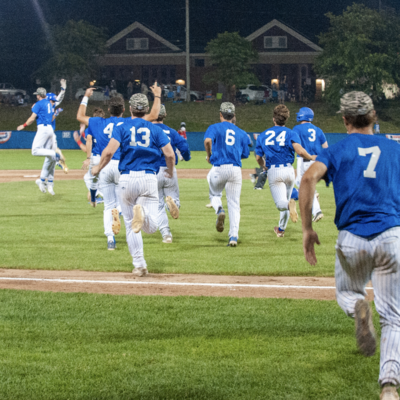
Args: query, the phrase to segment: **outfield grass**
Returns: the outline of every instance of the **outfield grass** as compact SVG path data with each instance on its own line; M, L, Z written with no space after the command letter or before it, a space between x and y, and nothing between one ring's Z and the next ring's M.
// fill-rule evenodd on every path
M144 234L144 249L149 271L160 273L184 273L260 275L285 275L332 276L334 269L334 246L337 234L333 221L335 209L332 187L327 188L321 183L317 185L325 218L316 225L322 244L317 248L318 264L314 267L309 266L303 258L301 223L294 224L290 221L284 238L277 238L273 230L279 220L279 212L274 205L268 186L263 191L255 191L249 180L243 181L241 200L241 218L238 248L227 247L229 226L227 219L225 232L219 234L215 228L215 212L205 207L208 202L208 185L205 179L180 179L182 209L178 220L169 219L174 239L174 244L162 244L160 232L150 235ZM0 267L7 268L40 269L75 269L105 271L131 271L132 263L127 247L124 227L117 237L117 250L113 252L107 251L103 225L103 204L93 210L87 203L85 185L83 181L60 181L55 183L56 196L42 194L34 182L17 182L0 184L0 201L2 205L0 239L2 246ZM226 209L226 199L223 195L223 204Z
M216 102L166 104L168 116L165 123L175 129L179 129L181 121L186 122L188 132L206 131L208 126L219 121L219 108L220 102ZM248 132L261 132L273 125L272 120L272 112L276 104L256 105L251 103L244 106L237 106L236 110L238 126ZM319 102L307 105L315 111L314 123L325 132L332 133L346 133L340 114L336 114L337 110L323 102ZM0 104L0 111L1 117L0 130L15 130L18 125L24 123L31 113L30 107L10 107ZM379 110L381 133L400 133L400 116L398 112L399 100L388 101L384 110ZM79 124L76 119L76 115L79 105L79 101L64 101L61 106L64 110L57 119L57 130L79 130ZM304 103L286 103L291 113L287 126L291 129L296 123L296 113L300 108L305 106ZM88 115L92 115L94 107L106 107L100 102L89 102ZM36 130L34 125L26 130ZM126 101L126 110L130 107ZM128 110L124 115L129 116Z
M369 359L357 353L354 336L354 322L344 314L334 302L324 302L299 300L210 298L204 297L149 297L48 293L1 290L0 295L0 343L0 398L5 399L207 399L341 400L378 398L379 353ZM374 325L378 327L378 317Z

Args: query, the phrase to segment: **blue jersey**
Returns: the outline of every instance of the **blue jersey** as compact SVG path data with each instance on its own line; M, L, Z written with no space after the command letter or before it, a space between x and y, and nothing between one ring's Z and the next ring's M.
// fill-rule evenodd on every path
M160 127L163 131L169 138L175 154L175 164L179 163L178 162L178 157L176 154L176 149L178 149L182 156L185 161L189 161L191 158L189 147L187 141L183 137L179 135L177 131L171 128L164 124L156 124L156 126ZM160 166L166 166L166 162L163 153L160 162Z
M295 151L292 142L300 144L302 143L297 133L286 127L279 126L275 126L260 134L257 139L255 154L261 157L266 156L266 166L268 167L272 165L280 165L293 164Z
M53 113L53 108L49 100L45 99L42 99L33 105L32 110L32 112L36 114L37 116L37 125L43 124L46 125L51 125L54 112Z
M354 133L327 149L323 149L316 160L326 165L328 170L325 178L327 183L333 182L336 206L335 224L339 230L345 230L362 237L369 238L395 226L400 226L400 210L398 200L400 196L400 187L399 183L400 171L400 147L384 137Z
M161 148L165 146L170 142L168 137L161 128L141 118L125 118L123 124L119 124L113 129L112 137L120 143L121 155L119 166L120 174L129 174L130 171L145 171L149 173L158 173L162 154Z
M295 126L292 130L297 133L301 140L301 144L306 151L311 155L317 155L321 152L323 144L327 141L325 136L322 130L311 123L306 123Z
M111 117L106 119L99 117L90 117L89 122L86 135L91 135L93 138L93 142L92 151L93 155L101 155L103 151L109 143L114 127L120 124L123 124L123 119L116 117ZM120 148L115 153L112 159L115 160L120 160Z
M212 165L217 166L228 164L241 167L242 166L241 159L249 157L249 143L250 141L247 133L230 122L225 121L210 126L205 133L204 140L208 138L212 139L212 155L210 161Z

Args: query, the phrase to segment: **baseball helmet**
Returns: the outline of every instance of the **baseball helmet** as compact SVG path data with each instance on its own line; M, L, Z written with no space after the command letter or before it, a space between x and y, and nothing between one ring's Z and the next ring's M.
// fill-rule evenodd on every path
M53 102L57 101L57 96L53 93L47 93L47 97L46 95L47 100L51 101L55 101Z
M304 107L299 110L300 111L296 114L297 116L297 122L306 121L312 122L310 121L312 121L314 117L314 113L313 110L307 107Z

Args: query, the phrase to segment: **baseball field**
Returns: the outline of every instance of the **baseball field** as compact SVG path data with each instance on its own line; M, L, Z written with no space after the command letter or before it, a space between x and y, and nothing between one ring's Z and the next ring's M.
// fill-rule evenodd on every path
M36 183L44 159L31 156L30 150L0 150L0 244L0 399L292 399L296 400L327 399L378 399L379 350L373 357L365 358L357 350L354 337L354 322L344 314L335 301L334 274L336 228L334 224L335 206L332 188L319 183L317 187L324 218L314 225L322 244L317 248L318 265L308 266L303 257L301 223L290 222L283 238L278 238L272 229L278 224L279 216L267 184L264 190L255 191L249 177L256 165L253 153L243 163L240 234L237 248L227 247L228 232L216 232L214 211L205 207L208 202L207 165L204 152L192 152L192 161L178 165L181 205L179 220L169 219L174 243L164 245L159 231L153 235L143 234L145 255L150 275L144 278L132 277L132 260L128 250L123 222L115 251L107 251L107 240L103 233L103 205L93 208L88 204L81 166L85 156L81 151L64 151L71 172L56 171L54 195L40 193ZM205 131L215 112L211 104L190 105L170 107L170 122L173 127L185 120L192 130ZM238 109L238 120L246 131L259 131L269 123L273 105L266 105L260 117L260 106L249 105ZM315 105L319 125L327 132L344 132L340 118L323 105ZM29 110L2 108L2 129L13 129ZM57 129L76 129L76 107L69 107L68 102ZM389 133L399 132L400 122L388 111L387 120L381 122L381 129ZM374 322L379 334L379 318L374 310ZM292 116L298 106L289 104ZM373 299L373 288L368 288L369 298Z

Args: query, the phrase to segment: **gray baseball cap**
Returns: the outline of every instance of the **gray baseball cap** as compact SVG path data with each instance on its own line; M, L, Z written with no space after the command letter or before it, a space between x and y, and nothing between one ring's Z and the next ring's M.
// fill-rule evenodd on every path
M165 117L166 115L166 110L165 105L162 104L160 107L159 117Z
M235 105L230 102L223 102L220 107L220 112L223 113L233 115L235 114Z
M37 95L38 95L42 97L46 97L47 93L46 89L42 87L40 87L36 90L37 91L32 94Z
M337 112L344 114L342 115L353 116L365 115L374 109L373 101L368 95L363 92L357 91L353 91L343 95L340 101L340 111Z
M148 99L146 95L139 93L135 93L137 94L132 95L129 101L130 106L131 106L133 110L147 112L149 105Z

